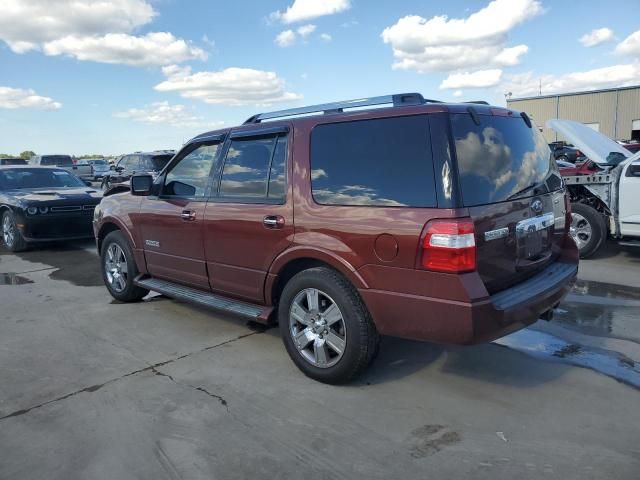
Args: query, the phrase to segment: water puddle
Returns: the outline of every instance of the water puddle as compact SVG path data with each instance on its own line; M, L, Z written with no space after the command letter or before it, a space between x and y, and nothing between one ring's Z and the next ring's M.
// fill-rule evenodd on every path
M16 285L29 284L34 282L27 278L14 273L0 273L0 285Z
M594 348L569 342L549 334L529 329L525 329L494 341L495 344L509 348L539 358L590 369L611 377L621 382L634 387L640 389L640 364L619 353L607 350Z
M611 298L619 299L636 300L640 301L640 288L594 281L577 280L572 288L572 292L574 295L594 297Z

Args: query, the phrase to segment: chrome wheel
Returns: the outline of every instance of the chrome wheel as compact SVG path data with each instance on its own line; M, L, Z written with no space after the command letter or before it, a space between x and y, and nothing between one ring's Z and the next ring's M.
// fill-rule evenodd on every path
M588 244L591 239L593 234L591 225L585 217L577 213L572 213L572 219L570 227L570 234L574 240L579 250L584 248Z
M15 226L10 216L11 215L4 215L2 226L3 235L3 239L6 246L11 247L15 240Z
M329 295L315 288L308 288L299 292L294 298L289 311L289 330L295 346L304 359L315 367L324 368L332 367L342 358L346 344L346 326L342 313L337 305Z
M112 243L108 248L104 265L107 281L109 285L114 291L119 293L125 290L127 285L128 271L127 260L124 252L118 244Z

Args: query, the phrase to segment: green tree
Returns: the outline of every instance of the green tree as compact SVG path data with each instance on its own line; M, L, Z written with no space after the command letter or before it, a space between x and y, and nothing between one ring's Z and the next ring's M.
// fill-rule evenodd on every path
M28 160L29 159L34 156L35 156L35 152L31 151L24 151L20 154L20 158Z

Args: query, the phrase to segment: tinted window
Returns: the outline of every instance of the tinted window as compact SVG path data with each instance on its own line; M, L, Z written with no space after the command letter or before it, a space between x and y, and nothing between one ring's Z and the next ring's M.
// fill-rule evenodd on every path
M193 197L204 197L209 181L211 171L214 164L219 145L217 142L216 144L200 145L185 156L170 170L166 177L164 194L171 195Z
M286 137L279 137L277 141L274 153L269 176L268 198L273 199L282 199L286 198L286 167L287 145L287 141Z
M27 189L50 188L79 187L87 186L78 178L64 170L33 168L35 169L8 169L0 170L0 190Z
M172 153L167 155L155 155L151 157L147 157L147 161L151 169L159 171L163 169L169 162L173 157Z
M232 141L227 153L221 180L220 195L230 197L267 197L267 184L272 156L277 137L241 139Z
M402 206L428 207L436 205L436 201L427 116L411 116L321 125L314 128L311 141L311 180L314 199L320 204L353 205Z
M541 133L535 128L528 128L522 118L479 115L480 125L475 124L470 114L451 114L463 201L466 206L500 202L533 184L542 182L554 172L556 162L551 163L551 156L549 147ZM559 188L560 181L552 181L551 188ZM526 193L533 196L533 189Z
M65 167L74 165L70 156L66 155L47 155L41 157L40 165L53 166L60 166Z

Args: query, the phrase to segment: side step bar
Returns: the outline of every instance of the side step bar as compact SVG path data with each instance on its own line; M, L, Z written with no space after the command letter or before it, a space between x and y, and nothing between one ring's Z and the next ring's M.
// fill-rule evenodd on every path
M140 276L134 280L134 283L140 287L160 293L172 298L214 309L225 311L249 318L257 322L264 323L268 323L273 307L269 307L257 305L225 297L160 279Z

